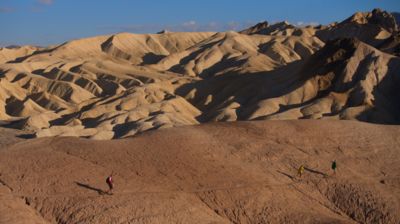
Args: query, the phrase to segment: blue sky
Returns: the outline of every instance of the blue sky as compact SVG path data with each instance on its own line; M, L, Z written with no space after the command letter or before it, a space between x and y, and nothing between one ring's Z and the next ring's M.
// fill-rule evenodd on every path
M24 44L45 45L62 43L67 40L91 36L121 32L148 33L153 33L163 29L168 29L176 31L201 31L208 30L213 31L238 30L264 20L274 22L286 20L294 24L305 24L314 23L327 24L334 21L341 21L357 11L369 11L376 7L392 12L400 12L400 0L269 0L248 0L244 1L230 0L200 0L194 1L182 0L66 0L0 0L0 46L15 44Z

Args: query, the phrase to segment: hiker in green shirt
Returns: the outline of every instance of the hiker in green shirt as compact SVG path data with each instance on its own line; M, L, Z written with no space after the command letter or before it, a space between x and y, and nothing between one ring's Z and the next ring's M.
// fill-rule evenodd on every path
M337 164L335 159L332 163L331 167L333 171L334 175L336 175Z

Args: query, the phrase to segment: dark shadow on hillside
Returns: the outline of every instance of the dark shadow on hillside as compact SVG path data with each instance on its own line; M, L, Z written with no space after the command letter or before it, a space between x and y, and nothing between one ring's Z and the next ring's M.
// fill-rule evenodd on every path
M55 50L60 47L65 45L68 42L66 42L62 44L53 48L47 49L42 49L34 51L32 54L25 56L24 56L17 58L14 60L6 62L7 63L11 64L14 63L19 63L24 61L28 58L32 56L44 53L49 53Z
M142 58L142 63L140 64L141 66L145 65L154 64L158 63L158 62L167 56L163 55L159 55L155 54L152 52L148 53L146 53Z
M247 61L246 59L242 59L238 60L236 57L232 58L229 58L229 55L225 55L220 61L214 64L208 68L204 69L198 76L204 79L207 79L212 77L216 74L226 69L230 68L239 67L246 63Z
M79 182L75 182L77 186L78 185L80 187L90 190L95 191L99 194L102 195L107 193L103 190L102 189L93 187L87 184L84 184Z
M400 78L399 74L400 64L400 59L396 57L391 59L386 67L390 68L383 79L373 88L372 93L374 97L373 104L375 106L363 112L357 116L357 119L368 122L380 124L400 124Z
M197 119L201 122L206 122L211 120L219 112L234 102L240 105L236 110L236 115L238 120L245 120L259 108L257 104L260 101L280 97L293 92L304 85L307 81L317 76L321 79L326 80L329 84L323 86L314 79L315 84L318 89L315 95L310 99L297 104L284 104L280 105L279 113L311 103L315 100L326 96L333 91L345 92L351 85L346 86L341 89L337 89L336 84L340 78L348 60L354 53L360 42L353 39L339 39L328 43L320 50L306 59L295 61L271 71L241 74L231 72L220 76L216 76L186 84L177 89L175 93L180 96L184 97L190 92L195 89L194 96L188 101L193 105L203 112ZM206 105L204 103L208 98L212 100ZM331 78L329 74L335 74Z
M123 124L117 124L113 127L114 135L114 139L116 139L120 138L125 135L130 131L138 127L138 126L135 121L130 121L132 122L121 123Z
M103 43L101 45L101 50L106 53L109 54L114 57L115 57L117 52L118 56L117 58L118 58L126 60L129 60L131 57L132 56L122 51L115 46L113 44L113 40L115 36L114 35L109 38Z
M115 125L112 130L114 131L114 135L113 139L118 139L129 133L130 131L138 128L139 126L139 124L137 124L137 121L130 121L132 122L128 122L120 124ZM135 135L139 135L142 133L148 132L151 131L156 130L163 126L164 125L156 125L156 126L149 128L144 131L138 133L134 133ZM154 114L153 112L153 116L157 114L159 112L155 112Z
M305 170L312 173L321 175L325 177L328 176L327 174L317 170L312 169L308 167L304 167Z
M103 114L96 117L91 118L87 118L81 119L82 125L86 127L84 128L93 128L97 127L98 124L105 121L114 119L115 118L119 116L118 114L110 117L104 117L104 115Z
M200 54L206 50L219 43L222 40L217 40L210 43L200 46L198 50L191 53L187 56L183 58L174 66L169 69L169 71L182 74L183 72L184 74L184 66L190 62L192 60L193 60ZM217 35L219 34L214 34L213 37Z
M22 134L15 136L18 138L27 139L31 139L36 138L36 134Z
M29 118L21 118L17 120L8 121L4 122L1 126L5 128L16 129L20 130L24 128Z
M294 178L295 177L284 172L277 170L277 172L293 180Z
M233 102L237 102L241 105L237 111L238 120L243 120L256 109L254 106L260 100L278 97L290 93L304 84L308 80L294 72L299 69L304 62L302 61L297 61L272 71L242 74L234 73L230 73L205 79L191 83L186 84L177 89L175 93L180 96L185 97L191 90L196 89L194 97L189 102L203 112L201 116L197 118L200 122L206 122L214 115L209 112L217 111ZM213 99L205 106L201 105L210 94Z
M54 126L63 125L68 121L72 120L73 118L77 118L82 113L78 112L74 112L74 113L62 115L61 117L56 119L49 122L50 124L50 126Z

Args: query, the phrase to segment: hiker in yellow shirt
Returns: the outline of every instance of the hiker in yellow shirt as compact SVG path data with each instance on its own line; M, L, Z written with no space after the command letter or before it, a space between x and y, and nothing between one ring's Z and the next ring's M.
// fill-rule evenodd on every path
M304 173L305 168L304 165L301 165L298 169L298 175L301 179L303 173Z

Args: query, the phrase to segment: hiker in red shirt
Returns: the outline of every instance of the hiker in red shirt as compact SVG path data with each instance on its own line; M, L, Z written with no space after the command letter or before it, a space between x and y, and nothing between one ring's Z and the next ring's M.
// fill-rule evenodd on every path
M113 173L112 173L106 178L106 182L109 188L110 189L106 192L109 194L113 194L112 189L113 191L113 181L112 177Z

